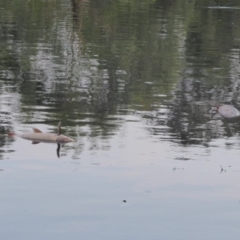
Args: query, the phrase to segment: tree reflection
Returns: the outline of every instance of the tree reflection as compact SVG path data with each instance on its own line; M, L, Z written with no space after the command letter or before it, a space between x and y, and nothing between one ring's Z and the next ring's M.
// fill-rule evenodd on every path
M170 138L185 144L200 144L217 137L234 135L239 129L238 123L227 123L210 118L208 101L212 100L231 103L240 109L238 93L239 87L238 75L239 71L239 33L237 26L240 20L234 9L230 11L208 8L210 5L222 5L225 1L179 1L147 0L119 1L75 0L67 1L34 1L12 4L5 0L0 3L0 12L2 17L0 43L4 50L0 56L1 63L0 72L2 86L9 86L8 92L15 94L9 112L18 104L18 121L25 123L41 123L54 124L60 118L69 127L70 135L78 134L77 125L89 127L88 136L99 136L98 140L92 138L92 147L98 145L102 138L109 139L117 132L122 123L117 116L128 110L138 111L152 127L153 134L164 134L155 126L165 126ZM237 6L238 1L231 1L231 7Z

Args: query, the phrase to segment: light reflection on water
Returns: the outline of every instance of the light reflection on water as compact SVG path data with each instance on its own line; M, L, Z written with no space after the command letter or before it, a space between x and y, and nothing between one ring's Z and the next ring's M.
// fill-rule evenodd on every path
M95 239L100 235L107 239L113 238L120 239L116 233L126 230L120 235L127 239L130 235L136 238L141 233L140 239L144 239L150 233L153 239L160 237L171 236L173 240L177 232L181 233L184 239L195 235L196 231L203 228L208 230L207 239L220 237L215 231L223 233L218 227L224 228L224 232L234 233L233 229L237 229L238 217L237 209L239 204L238 183L239 168L238 159L239 148L225 149L223 140L214 143L217 148L191 147L185 148L175 144L170 145L165 141L159 141L157 137L149 140L149 136L142 128L142 124L129 121L110 142L101 144L108 144L112 147L106 150L101 147L89 146L89 142L85 136L83 140L83 149L79 159L71 160L67 157L71 151L71 147L66 155L57 160L54 145L36 145L30 147L29 142L19 139L12 145L19 150L11 154L9 160L1 162L2 171L0 173L4 181L2 189L1 211L4 219L3 226L12 226L13 221L18 223L13 232L11 228L5 228L1 235L16 237L27 232L27 236L36 238L47 237L64 239L67 235L75 239L80 235ZM188 161L176 161L178 158L188 158ZM231 159L225 159L231 150ZM220 165L224 168L224 172L220 172ZM27 230L31 225L31 231ZM126 203L121 202L126 199Z
M98 239L147 239L199 239L237 239L239 216L238 212L239 202L239 120L226 120L218 114L212 117L211 101L231 104L240 110L239 95L239 34L236 27L240 21L235 12L238 3L231 1L234 7L224 12L225 7L213 8L197 1L195 5L176 1L133 1L128 2L68 1L40 1L37 6L31 1L13 4L8 1L0 2L0 48L0 88L0 172L2 197L0 207L2 218L0 235L2 239L77 239L81 238ZM61 147L59 159L56 153L56 144L33 144L20 138L10 138L6 136L7 131L24 132L36 127L45 132L56 132L60 119L63 126L63 133L75 139L75 143L67 144Z

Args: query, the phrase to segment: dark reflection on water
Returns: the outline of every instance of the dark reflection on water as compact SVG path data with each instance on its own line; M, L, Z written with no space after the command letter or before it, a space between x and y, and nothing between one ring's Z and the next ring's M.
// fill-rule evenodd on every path
M0 88L2 105L0 115L4 131L12 129L14 124L45 124L55 126L60 119L67 128L68 134L74 137L80 134L77 126L89 126L88 133L81 133L91 136L101 136L109 138L116 134L125 121L122 115L140 115L152 135L159 135L161 139L180 143L184 145L193 144L207 145L212 139L235 136L239 131L239 121L226 121L218 115L211 119L211 109L208 103L212 101L232 104L240 110L239 93L239 34L238 27L240 20L237 1L231 1L230 8L224 9L226 3L202 1L145 1L115 2L83 1L71 0L70 2L62 0L58 2L52 1L42 1L35 5L33 1L21 3L17 1L1 1L0 6L1 19L0 24L0 63ZM2 146L8 143L3 137Z

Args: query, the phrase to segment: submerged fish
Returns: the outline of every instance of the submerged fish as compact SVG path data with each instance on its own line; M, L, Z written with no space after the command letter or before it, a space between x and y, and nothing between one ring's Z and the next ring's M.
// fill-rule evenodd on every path
M12 136L17 136L22 138L28 140L32 141L33 144L36 144L41 142L46 143L55 143L60 144L72 142L75 142L75 140L67 136L61 134L61 121L58 126L58 134L50 133L44 133L38 129L37 128L33 128L33 132L21 133L22 134L10 133L7 135Z

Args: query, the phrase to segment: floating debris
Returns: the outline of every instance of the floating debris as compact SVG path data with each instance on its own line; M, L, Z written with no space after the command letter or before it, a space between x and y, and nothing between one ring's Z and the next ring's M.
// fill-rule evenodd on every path
M180 170L184 170L184 168L179 168L175 167L174 166L173 171Z
M218 113L222 116L226 118L235 118L240 116L240 114L238 110L234 107L231 105L220 105L218 106L217 107Z
M221 175L222 172L226 172L226 169L222 169L224 168L220 165L221 170L220 173Z

